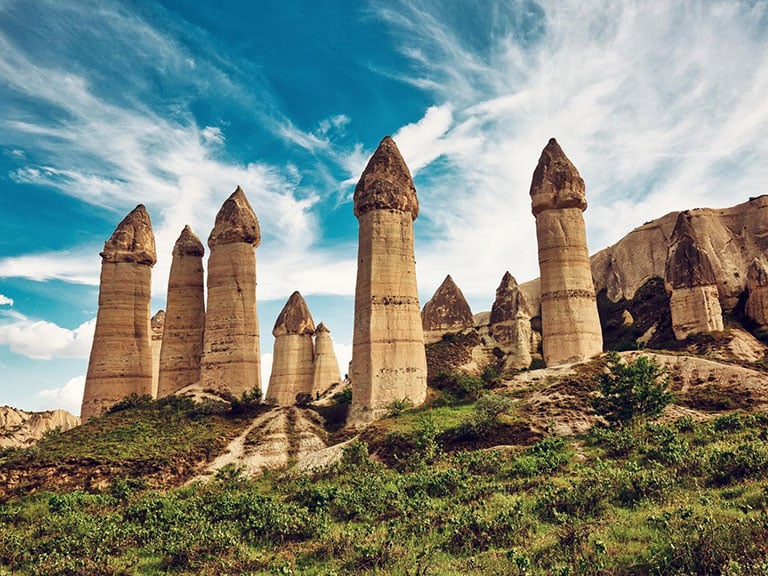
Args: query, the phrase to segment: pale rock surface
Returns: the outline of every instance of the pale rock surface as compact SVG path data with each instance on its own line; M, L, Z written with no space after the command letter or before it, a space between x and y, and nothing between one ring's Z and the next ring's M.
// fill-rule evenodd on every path
M208 304L205 319L203 356L201 362L201 380L205 388L229 392L239 398L246 391L261 387L260 376L259 331L256 304L256 259L255 248L260 244L261 238L258 220L243 191L239 186L224 203L216 217L215 225L207 240L210 251L207 276Z
M449 274L428 302L424 306L421 313L425 344L439 342L446 333L459 333L472 328L474 324L473 316L470 307L463 294Z
M531 325L529 309L524 296L515 279L510 273L506 271L496 291L495 299L489 316L489 328L490 334L502 350L507 353L504 360L504 370L510 370L526 368L531 364L532 356L537 344Z
M132 394L152 395L152 354L150 326L151 269L156 261L155 243L150 218L143 205L138 205L119 224L101 252L102 262L97 319L86 379L81 415L83 421L102 414L113 404Z
M165 320L165 312L160 310L150 319L151 337L152 361L152 388L151 395L154 399L158 397L159 370L160 364L160 358L162 346Z
M189 226L185 226L175 244L173 250L173 257L168 282L165 326L159 364L158 397L164 397L200 379L205 317L203 257L204 249L202 243Z
M764 254L752 260L748 269L748 286L749 294L746 306L746 315L756 323L759 329L765 330L768 326L768 262Z
M314 321L305 301L299 292L294 291L277 317L272 333L275 338L274 343L272 370L266 395L267 399L275 401L279 406L295 405L297 394L308 394L314 400L314 357L313 336L315 329Z
M63 410L58 410L39 412L29 412L3 405L0 409L0 448L23 447L30 446L36 443L46 432L57 429L64 432L81 424L79 418Z
M353 392L349 421L353 424L365 423L384 415L390 402L408 399L415 405L421 405L426 397L427 368L416 279L413 238L413 222L418 214L418 201L410 173L393 140L386 136L369 161L357 185L354 195L354 212L359 221L358 267L355 300L353 347L350 375Z
M315 352L313 376L313 396L318 393L323 394L327 392L332 387L342 382L339 366L329 329L321 322L317 327L315 331L314 352Z
M551 139L543 151L533 175L531 187L532 209L536 222L541 278L541 312L544 361L550 366L588 359L602 352L602 335L586 242L586 232L582 213L586 208L585 185L577 170L565 155L555 139Z

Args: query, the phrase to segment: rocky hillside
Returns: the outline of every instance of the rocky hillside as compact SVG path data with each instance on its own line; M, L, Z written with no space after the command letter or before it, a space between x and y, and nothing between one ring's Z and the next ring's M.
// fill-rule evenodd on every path
M63 410L59 410L40 412L28 412L7 406L2 406L0 410L0 448L19 447L29 446L35 443L46 433L53 430L66 431L80 424L80 419Z

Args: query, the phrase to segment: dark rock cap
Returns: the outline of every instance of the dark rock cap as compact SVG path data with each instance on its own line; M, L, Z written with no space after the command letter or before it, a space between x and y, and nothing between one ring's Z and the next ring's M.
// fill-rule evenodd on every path
M324 333L330 333L330 331L327 327L322 321L320 324L318 324L315 330L315 334L323 332Z
M552 138L542 152L533 176L530 191L532 199L532 209L534 216L548 209L578 208L584 211L587 206L585 195L585 185L576 168L566 156L555 139Z
M519 311L530 314L528 307L523 294L520 290L518 284L513 276L507 271L504 275L496 291L496 296L491 311L489 323L492 325L502 322L514 320L517 316Z
M104 262L119 263L134 263L152 266L157 262L156 254L155 241L150 218L148 213L143 205L139 204L120 222L110 238L105 242L104 249L100 254Z
M463 294L450 275L448 275L429 301L425 305L421 313L423 330L438 330L449 327L464 328L471 328L474 323L471 309Z
M295 291L289 298L278 317L272 332L274 337L291 334L313 334L315 330L314 322L305 301L299 292Z
M181 256L186 255L203 257L205 251L202 243L198 237L193 233L189 225L185 225L173 248L173 256Z
M255 247L259 246L261 238L259 222L242 189L239 185L236 189L224 203L217 214L214 227L208 238L208 246L211 248L216 245L242 242L251 244Z
M691 214L687 211L679 213L671 240L671 244L667 258L665 269L665 280L675 289L713 285L717 283L716 276L708 254L700 248L696 239Z
M386 136L381 142L369 161L359 180L354 193L354 213L357 218L368 211L381 209L388 210L397 210L410 212L414 221L418 217L419 207L415 188L409 170L392 137Z

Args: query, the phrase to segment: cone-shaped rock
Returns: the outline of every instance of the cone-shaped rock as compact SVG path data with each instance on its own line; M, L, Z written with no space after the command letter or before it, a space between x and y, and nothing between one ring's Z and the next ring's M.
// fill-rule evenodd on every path
M463 294L450 275L448 275L429 301L424 306L421 313L422 325L424 332L425 343L429 344L440 341L446 333L458 333L473 327L474 321L471 309Z
M531 354L534 341L527 304L516 280L510 273L506 271L496 291L496 296L491 310L489 327L491 335L508 355L505 361L505 369L514 369L527 368L531 363Z
M536 220L541 286L541 311L544 361L550 366L588 359L602 352L602 335L587 247L585 226L582 213L586 208L585 185L577 170L565 155L555 139L551 139L543 151L533 175L530 193L532 200L532 210Z
M385 414L388 404L408 398L415 405L422 404L426 396L426 360L416 279L413 240L413 220L418 216L418 201L410 173L393 140L386 136L369 161L357 185L354 195L354 212L359 221L358 267L355 302L353 348L350 372L353 393L350 422L366 422Z
M160 359L162 347L165 319L165 310L160 310L150 319L151 337L152 361L152 389L151 394L153 398L157 398L158 394L159 374Z
M239 186L225 202L216 217L215 225L208 239L210 251L207 276L208 302L205 318L204 343L203 357L201 363L201 380L204 387L230 392L239 398L243 392L260 387L259 332L256 305L256 258L255 249L260 243L261 236L257 218L242 190Z
M295 405L297 394L305 394L314 397L314 359L313 336L315 329L314 322L307 305L300 293L296 291L290 297L277 318L272 334L275 338L274 344L272 370L266 397L280 405Z
M173 250L173 258L168 283L165 327L160 358L158 397L167 396L186 386L199 380L205 321L204 282L203 262L204 248L200 240L192 231L189 226L185 226L175 244Z
M768 328L768 261L762 255L753 259L748 269L748 288L749 294L746 306L746 315L751 319L756 322L758 327L763 330Z
M155 243L150 218L143 205L137 205L120 223L104 246L100 281L99 302L95 332L88 367L81 413L83 421L103 413L112 405L131 394L152 395L152 357L150 323L151 268L156 261Z
M673 234L665 268L665 284L671 293L670 302L673 330L677 339L681 340L694 333L705 333L723 330L722 309L719 300L716 276L708 255L698 244L692 224L691 213L681 212L678 217Z
M341 377L338 363L329 329L321 322L315 330L315 337L314 348L315 352L313 382L313 391L322 393L335 384L341 381Z

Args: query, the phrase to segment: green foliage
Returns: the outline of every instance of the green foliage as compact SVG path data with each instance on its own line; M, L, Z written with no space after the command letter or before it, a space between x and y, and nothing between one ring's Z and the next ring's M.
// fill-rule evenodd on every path
M259 387L254 387L253 389L244 391L239 399L233 396L229 399L230 403L230 413L234 415L243 416L251 416L256 414L264 405L262 391Z
M449 405L454 405L472 402L476 400L480 392L485 386L485 382L481 379L461 373L441 373L432 379L431 386L440 392L443 402Z
M336 393L332 397L336 405L346 405L351 404L352 398L352 387L348 386L341 391Z
M386 408L388 417L398 417L405 411L413 408L413 402L408 398L404 398L399 400L395 400L388 404Z
M597 413L603 416L610 422L622 425L638 420L657 417L672 400L672 395L669 389L669 377L665 370L646 356L642 356L625 364L615 351L608 354L608 373L599 374L597 378L600 388L601 396L594 399L593 406Z
M509 397L498 394L488 393L479 397L475 405L475 411L474 424L479 430L484 431L491 430L499 425L499 416L506 414L510 414L514 409L515 400Z
M144 395L140 396L135 393L133 393L111 406L106 412L110 414L137 407L145 407L151 404L154 401L150 395Z

